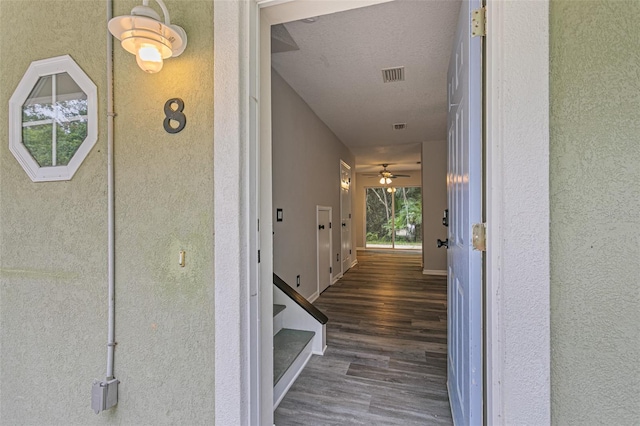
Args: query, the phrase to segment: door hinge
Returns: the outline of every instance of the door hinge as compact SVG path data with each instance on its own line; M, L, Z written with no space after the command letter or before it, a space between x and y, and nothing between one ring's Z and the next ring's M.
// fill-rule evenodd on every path
M349 253L350 254L352 254L352 250L350 248Z
M260 250L258 250L258 263L260 263L261 259Z
M332 226L332 222L329 223L329 227L331 230Z
M330 267L330 275L332 272L332 267Z
M471 36L474 37L481 36L481 37L486 35L486 7L482 7L472 11Z
M472 231L473 249L479 251L486 251L486 224L484 223L472 224Z

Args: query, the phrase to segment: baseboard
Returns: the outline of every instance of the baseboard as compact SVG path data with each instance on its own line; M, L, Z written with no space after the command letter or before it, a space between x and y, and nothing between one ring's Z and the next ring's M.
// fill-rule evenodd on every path
M318 291L316 291L308 298L306 299L310 302L308 303L313 303L319 296L319 295Z
M429 270L423 269L423 274L428 275L443 276L447 276L447 271L445 270Z
M343 274L341 273L337 275L335 275L337 276L333 278L331 285L335 284L339 279L343 277Z
M356 258L352 263L350 267L351 268L355 266L358 262L358 261Z

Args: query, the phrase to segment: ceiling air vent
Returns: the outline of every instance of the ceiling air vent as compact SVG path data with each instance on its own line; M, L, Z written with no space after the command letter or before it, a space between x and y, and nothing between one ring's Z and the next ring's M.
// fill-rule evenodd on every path
M402 130L406 129L407 125L406 123L397 123L393 124L393 129L396 130Z
M392 68L382 69L383 81L385 83L396 82L400 81L404 81L405 79L404 67L396 67Z

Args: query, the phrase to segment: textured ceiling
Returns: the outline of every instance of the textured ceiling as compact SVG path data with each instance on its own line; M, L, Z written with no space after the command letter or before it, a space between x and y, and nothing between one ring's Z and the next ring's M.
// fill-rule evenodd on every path
M455 0L398 1L318 17L313 23L298 21L283 24L300 50L273 53L272 66L296 91L331 129L354 153L358 171L369 171L366 165L385 163L396 163L394 170L419 170L421 141L445 141L447 108L446 87L446 75L460 2ZM383 83L381 69L405 66L405 82ZM405 130L393 130L393 123L408 123Z

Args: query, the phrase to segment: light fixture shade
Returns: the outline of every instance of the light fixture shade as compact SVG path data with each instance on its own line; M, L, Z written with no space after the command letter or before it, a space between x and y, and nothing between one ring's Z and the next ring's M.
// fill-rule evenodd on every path
M112 35L118 39L125 50L135 55L138 65L144 70L151 73L161 71L164 59L178 56L185 50L187 42L186 32L181 27L167 23L160 22L159 17L155 11L147 6L137 6L132 10L132 14L113 18L108 22L108 28Z
M382 177L379 182L381 183L379 184L385 184L385 179L386 178Z

